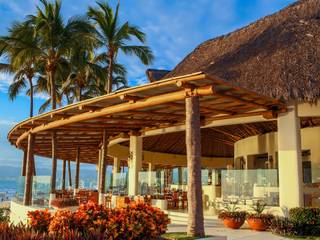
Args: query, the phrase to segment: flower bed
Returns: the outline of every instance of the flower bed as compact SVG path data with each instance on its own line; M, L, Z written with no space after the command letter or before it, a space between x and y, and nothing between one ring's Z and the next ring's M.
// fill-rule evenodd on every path
M166 232L167 226L170 222L166 214L158 209L147 204L139 203L130 204L128 207L124 208L109 209L91 202L80 206L76 212L66 211L58 211L52 216L47 210L43 211L34 211L28 213L29 219L29 225L32 231L36 233L54 236L65 239L75 239L69 237L71 236L75 237L76 233L77 237L96 236L89 239L156 239Z

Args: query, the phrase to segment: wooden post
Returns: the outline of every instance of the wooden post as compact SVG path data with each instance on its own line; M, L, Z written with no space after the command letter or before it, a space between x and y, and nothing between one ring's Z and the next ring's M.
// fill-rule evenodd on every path
M36 176L36 167L34 155L33 157L33 176Z
M27 157L27 149L24 149L23 152L23 158L22 165L21 176L26 176L26 171Z
M72 182L71 167L71 162L69 158L68 163L68 170L69 184L69 188L73 187L72 186Z
M103 136L101 152L101 158L99 172L99 194L99 204L103 204L104 203L105 187L106 169L107 158L108 144L108 137L107 132L105 129L103 132Z
M76 150L76 166L75 181L75 190L78 190L79 189L79 185L80 169L80 147L78 146Z
M57 165L56 148L56 132L53 131L52 134L52 166L51 184L51 189L50 193L53 194L55 193L56 189L56 177Z
M62 169L62 190L65 190L66 186L66 160L63 160Z
M202 201L202 196L201 173L201 142L200 119L200 104L198 96L186 97L186 145L187 155L188 177L188 220L187 235L194 237L205 237L204 228L203 208Z
M28 139L27 153L26 166L26 172L25 183L24 196L23 203L26 207L27 206L31 205L32 201L32 183L33 163L33 149L34 135L30 133L29 132Z

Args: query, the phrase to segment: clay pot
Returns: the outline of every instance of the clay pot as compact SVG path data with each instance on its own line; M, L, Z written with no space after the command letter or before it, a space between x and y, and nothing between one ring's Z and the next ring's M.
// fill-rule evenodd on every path
M258 218L257 218L251 217L253 218L248 218L247 220L248 224L252 230L260 231L264 231L266 230L268 226L267 225L263 220L264 219Z
M243 219L236 218L238 219L232 218L225 218L224 220L223 218L223 223L225 227L231 228L234 229L238 229L243 225L245 220Z

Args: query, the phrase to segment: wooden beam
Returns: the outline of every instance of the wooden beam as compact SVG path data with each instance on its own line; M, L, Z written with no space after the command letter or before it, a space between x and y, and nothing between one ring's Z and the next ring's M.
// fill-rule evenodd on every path
M68 170L69 184L69 188L73 187L72 186L72 182L71 167L71 161L72 160L68 159Z
M57 163L57 158L56 153L57 155L56 140L56 133L54 130L51 134L52 140L51 138L52 144L52 167L51 182L51 186L50 193L55 193L56 189L56 181Z
M139 100L143 98L140 97L127 94L124 94L120 96L120 99L124 101L129 101L130 103L134 103Z
M75 189L79 189L79 185L80 169L80 148L81 147L77 146L76 153L76 166L75 181Z
M32 181L33 163L33 142L34 136L33 134L29 134L28 137L28 141L27 158L26 175L25 182L24 197L23 201L23 205L28 206L30 206L32 202Z
M22 168L21 172L21 176L26 176L26 172L27 158L27 149L24 149L23 152Z
M87 112L77 115L68 117L68 118L55 121L49 123L45 125L38 126L21 135L17 140L16 144L20 147L20 142L25 139L29 132L35 133L52 129L60 127L66 125L79 122L88 120L103 116L111 115L117 113L128 111L137 110L146 107L150 107L163 104L165 103L177 101L185 99L185 91L178 91L176 92L163 94L146 98L138 101L132 104L128 103L124 103L113 106L109 106L102 109L98 111L91 112ZM203 95L201 96L212 95L212 87L210 86L208 87L202 87L199 89L194 89L198 96Z
M62 160L62 190L65 190L66 186L66 160Z
M103 133L103 138L101 152L101 168L99 174L100 177L99 182L99 204L103 204L104 202L105 187L106 169L107 158L106 157L108 149L108 134L106 130L104 130Z

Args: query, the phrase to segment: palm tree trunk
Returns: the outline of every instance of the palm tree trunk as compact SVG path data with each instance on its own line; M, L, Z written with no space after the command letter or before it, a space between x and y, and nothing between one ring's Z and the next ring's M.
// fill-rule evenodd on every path
M29 80L30 90L30 118L33 117L33 104L34 106L33 97L33 87L32 78L27 79Z
M110 53L109 61L107 82L106 89L105 89L107 94L111 93L112 91L113 75L112 76L113 68L113 62L114 60L112 55Z
M51 90L51 94L50 92L51 98L51 104L52 110L56 109L56 88L54 76L54 70L50 70L50 72L48 74L50 80Z
M204 222L203 215L202 196L201 173L201 144L200 121L200 112L199 97L195 96L186 98L186 145L187 155L188 177L188 222L187 235L194 237L204 237Z

